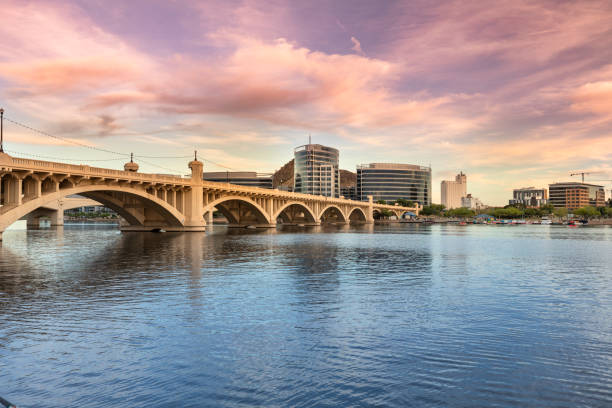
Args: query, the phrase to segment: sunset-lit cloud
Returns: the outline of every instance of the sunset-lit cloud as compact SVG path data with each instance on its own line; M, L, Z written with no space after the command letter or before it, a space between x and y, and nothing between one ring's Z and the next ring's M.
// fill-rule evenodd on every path
M341 149L341 167L353 170L355 164L380 160L432 165L434 174L434 200L439 199L439 181L462 169L485 202L501 204L521 180L557 181L573 170L603 167L612 157L612 6L606 1L489 3L485 2L423 2L417 7L404 2L366 3L324 2L316 6L286 1L263 2L251 1L164 2L150 1L88 3L65 1L8 1L0 9L0 19L11 23L0 26L0 96L8 116L62 136L130 151L140 149L183 152L195 148L247 170L268 171L279 167L292 157L292 149L311 133L315 140ZM57 140L31 135L9 126L6 143L35 152L51 151ZM540 174L536 178L522 170L527 167ZM167 164L183 168L184 162Z

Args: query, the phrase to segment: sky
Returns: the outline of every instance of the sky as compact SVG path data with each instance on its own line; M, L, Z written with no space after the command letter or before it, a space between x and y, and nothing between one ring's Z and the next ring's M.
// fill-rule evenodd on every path
M512 195L512 189L529 186L543 187L558 181L580 181L570 172L593 171L585 180L612 180L612 2L606 1L307 1L82 0L60 1L2 0L0 11L0 104L5 110L5 150L15 156L44 158L122 169L125 157L77 146L73 142L138 156L173 156L139 161L143 172L187 174L187 157L196 149L207 170L274 171L293 158L293 148L311 141L340 149L340 167L354 172L357 164L376 162L410 163L432 167L434 202L440 202L440 182L462 171L467 174L468 191L489 205L505 205ZM18 126L13 121L28 125L46 135ZM612 181L601 181L610 190Z

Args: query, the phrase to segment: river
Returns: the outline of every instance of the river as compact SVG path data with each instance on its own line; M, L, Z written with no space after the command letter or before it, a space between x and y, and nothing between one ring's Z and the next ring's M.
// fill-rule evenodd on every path
M392 225L385 226L329 227L275 230L229 230L219 227L208 233L120 233L115 226L74 225L56 229L5 232L0 248L0 395L20 407L245 407L249 406L290 407L388 406L395 407L612 407L612 227L445 225Z

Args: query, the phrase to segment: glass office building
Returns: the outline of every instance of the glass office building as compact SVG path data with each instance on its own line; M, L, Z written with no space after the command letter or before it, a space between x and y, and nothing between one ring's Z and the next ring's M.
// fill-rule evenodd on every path
M317 144L308 144L295 148L294 153L295 160L294 165L294 192L332 197L339 197L340 193L339 155L339 151L333 148Z
M416 165L388 163L373 163L357 166L357 198L362 201L367 201L369 195L373 196L374 201L378 200L393 201L401 199L417 202L422 205L431 205L431 168Z

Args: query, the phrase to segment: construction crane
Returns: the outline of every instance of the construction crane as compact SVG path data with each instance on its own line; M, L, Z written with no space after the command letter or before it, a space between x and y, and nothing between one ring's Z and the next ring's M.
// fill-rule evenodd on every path
M602 173L603 172L578 172L574 173L571 173L570 176L582 175L582 181L584 184L584 176L586 175Z

